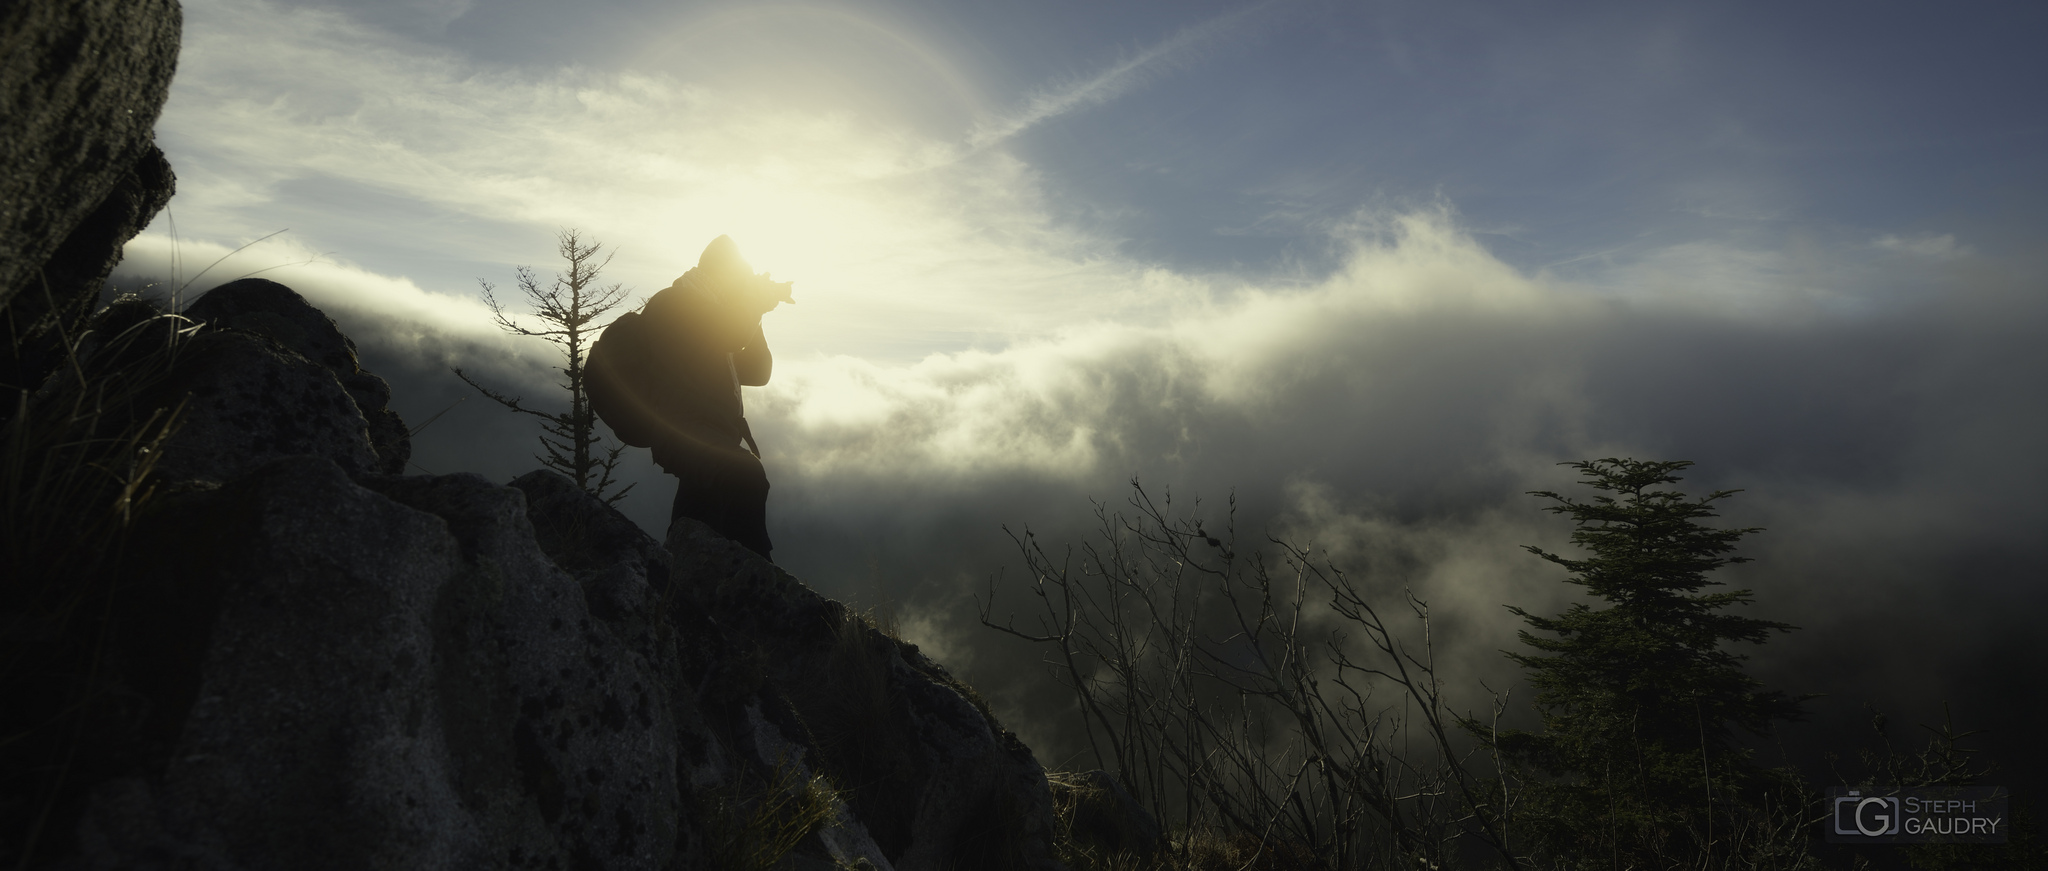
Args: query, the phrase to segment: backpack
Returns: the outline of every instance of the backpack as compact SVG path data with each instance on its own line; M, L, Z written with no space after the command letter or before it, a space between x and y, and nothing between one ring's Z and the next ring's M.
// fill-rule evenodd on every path
M653 346L659 339L646 316L639 312L626 312L610 324L591 347L585 361L585 388L592 412L609 426L622 443L635 447L652 447L664 428L657 412L625 373L637 371L650 375L647 368L657 358Z
M727 396L724 377L708 384L681 379L676 350L694 340L687 327L676 329L679 314L684 323L704 319L706 299L691 285L662 290L641 311L625 313L608 325L591 347L585 360L585 390L592 410L627 446L656 448L664 441L674 441L679 426L688 431L728 433L758 457L759 453L739 404L737 375L729 375L731 395ZM731 355L726 355L724 372L731 373Z

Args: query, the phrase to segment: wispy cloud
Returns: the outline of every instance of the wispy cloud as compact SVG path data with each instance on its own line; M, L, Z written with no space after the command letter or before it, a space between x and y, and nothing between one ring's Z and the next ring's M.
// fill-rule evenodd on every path
M1269 0L1185 28L1092 77L1035 93L1017 112L986 121L974 129L967 140L970 148L979 149L1001 142L1047 120L1116 99L1165 72L1195 62L1216 43L1244 25L1247 18L1273 5Z
M1951 260L1968 256L1973 253L1969 247L1959 244L1953 234L1906 236L1887 234L1871 241L1871 246L1881 250L1939 261Z
M543 343L512 338L494 326L492 313L474 296L431 292L408 278L386 275L307 250L286 234L237 249L207 240L177 239L158 233L145 233L128 242L116 275L118 287L158 298L168 298L175 289L180 307L212 287L247 276L277 281L291 287L350 331L358 343L376 349L378 356L417 371L485 361L490 368L516 373L531 389L548 390L555 377L553 350ZM155 279L153 287L139 287L142 278Z

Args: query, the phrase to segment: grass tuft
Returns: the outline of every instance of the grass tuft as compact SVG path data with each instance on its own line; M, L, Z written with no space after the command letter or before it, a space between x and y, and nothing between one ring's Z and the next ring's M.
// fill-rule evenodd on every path
M710 818L709 845L714 867L734 871L766 871L773 868L803 840L817 830L837 823L838 792L823 774L806 774L801 764L786 757L779 761L765 784L753 789L745 776L715 794Z
M167 407L150 403L193 329L189 322L136 299L123 299L102 312L82 336L61 335L63 363L35 392L15 391L0 427L0 560L10 576L0 587L0 699L0 784L0 847L10 864L24 866L58 848L42 837L75 811L80 800L76 764L93 719L120 707L106 700L113 683L109 662L118 589L112 576L130 529L156 496L155 467L180 421L183 402Z

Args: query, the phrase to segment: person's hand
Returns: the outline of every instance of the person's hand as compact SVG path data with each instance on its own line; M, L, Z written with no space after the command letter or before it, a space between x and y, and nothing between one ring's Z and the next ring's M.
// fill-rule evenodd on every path
M738 303L742 310L756 318L769 312L783 302L794 304L792 292L793 282L774 282L766 272L750 278L742 287Z

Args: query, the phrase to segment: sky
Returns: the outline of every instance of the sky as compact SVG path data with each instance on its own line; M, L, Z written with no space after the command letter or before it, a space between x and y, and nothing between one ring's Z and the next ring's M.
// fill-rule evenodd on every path
M2048 663L2033 620L2048 603L2048 406L2048 124L2039 4L1769 3L1012 3L875 0L827 4L500 0L190 0L179 67L157 134L179 177L171 207L129 245L115 284L194 295L250 273L292 285L341 324L413 427L415 473L474 472L504 481L535 467L536 427L464 388L450 366L514 395L556 397L551 346L493 328L478 283L510 289L517 265L552 271L557 230L575 227L616 254L604 274L641 298L670 284L721 233L798 300L764 318L776 375L746 398L773 484L768 517L777 561L826 594L877 610L980 689L1053 766L1073 763L1060 693L1032 651L979 626L974 607L1000 572L997 613L1023 608L1009 527L1054 543L1084 540L1098 503L1120 509L1134 480L1214 516L1235 495L1240 533L1303 543L1388 591L1406 583L1432 604L1441 656L1465 687L1514 682L1512 603L1542 614L1575 601L1560 572L1520 546L1568 549L1569 526L1527 491L1573 487L1568 461L1605 457L1689 460L1688 492L1735 489L1719 522L1755 528L1727 581L1757 591L1751 614L1802 627L1746 653L1769 686L1825 695L1781 743L1854 755L1850 732L1873 704L1899 722L1982 727L2011 787L2048 786L2048 765L2030 743ZM658 535L674 485L634 450L622 511Z

